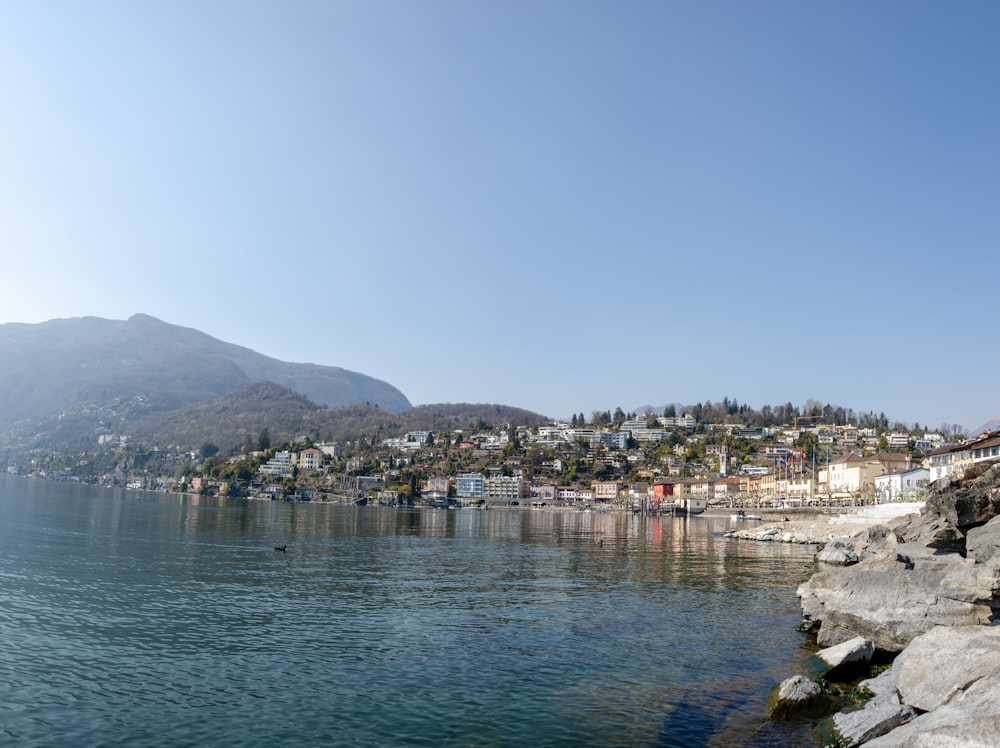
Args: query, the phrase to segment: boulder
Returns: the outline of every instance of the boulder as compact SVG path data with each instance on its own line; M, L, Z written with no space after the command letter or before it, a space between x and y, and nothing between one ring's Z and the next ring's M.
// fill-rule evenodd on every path
M898 690L899 672L897 668L891 667L875 677L863 680L858 684L858 688L868 691L873 694L870 702L900 704L901 702Z
M888 703L872 703L859 710L837 713L816 728L823 745L854 746L865 744L877 737L884 735L892 730L913 720L918 714L912 707Z
M965 534L947 519L927 512L926 507L924 512L919 518L905 525L898 526L894 530L894 536L899 547L905 546L927 548L932 552L937 551L955 553L963 553L965 549Z
M859 562L859 557L855 550L854 542L849 538L840 538L829 542L824 547L817 555L816 559L820 562L837 565L851 565Z
M902 702L922 711L934 710L956 699L960 700L968 689L981 680L997 677L1000 672L1000 627L978 626L946 627L935 628L916 638L898 657L893 666L898 672L898 689Z
M987 605L995 610L1000 609L1000 557L996 557L983 564L976 564L970 559L967 565L955 569L946 573L940 585L941 595L950 599Z
M882 550L877 552L871 553L858 563L863 567L871 571L905 571L913 568L913 564L908 557L901 554L895 550Z
M819 651L807 660L807 666L814 677L821 678L831 681L846 681L866 670L874 654L875 648L871 640L859 636L839 644Z
M831 646L859 636L873 641L877 649L889 652L899 652L915 637L939 625L975 625L988 623L992 611L989 606L945 598L938 589L945 575L943 571L872 571L857 565L819 572L799 587L797 592L806 619L821 622L817 638L820 646Z
M966 537L967 556L979 562L984 563L995 557L1000 555L1000 515L981 526L969 530Z
M766 702L766 712L769 719L776 720L786 720L798 717L811 716L819 716L830 712L833 708L833 702L830 696L824 693L818 683L804 676L798 675L785 680L771 691Z
M921 715L884 735L865 743L866 748L991 748L1000 745L1000 716L997 706L1000 701L1000 675L973 683L959 698L953 699L939 708Z
M960 530L984 524L1000 514L1000 463L993 461L976 464L967 469L961 478L950 478L936 481L928 492L925 503L924 515L932 515L944 519L952 526Z

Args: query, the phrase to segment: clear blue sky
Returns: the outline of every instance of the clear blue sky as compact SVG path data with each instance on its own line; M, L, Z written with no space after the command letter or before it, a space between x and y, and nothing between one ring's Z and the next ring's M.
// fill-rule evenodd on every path
M121 319L141 311L286 360L341 366L390 381L415 402L498 402L566 417L575 412L735 398L756 407L809 398L923 424L958 423L972 429L1000 412L997 294L1000 262L1000 4L994 2L536 2L337 2L27 2L0 0L0 323L91 315Z

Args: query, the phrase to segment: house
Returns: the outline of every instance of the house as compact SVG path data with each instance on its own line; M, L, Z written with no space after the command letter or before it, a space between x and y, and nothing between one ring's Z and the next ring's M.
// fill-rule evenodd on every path
M297 458L298 467L302 470L318 471L322 467L324 455L323 452L315 448L309 448L298 453Z
M460 498L466 498L479 499L484 498L485 492L485 479L483 475L478 473L459 474L456 479L456 495Z
M290 477L293 469L293 460L291 452L287 451L278 451L271 459L259 467L258 472L263 475L267 475L281 477Z
M547 502L554 502L557 497L557 487L553 484L543 483L545 484L531 484L530 489L530 497L536 499Z
M883 452L867 457L851 452L833 461L819 471L817 492L829 498L847 498L860 493L873 494L875 490L874 479L878 476L909 469L911 467L909 455L903 453Z
M617 482L605 481L595 483L593 488L594 500L598 502L615 502L622 488L621 484Z
M483 498L512 500L528 497L528 485L521 477L500 475L487 478L483 481Z
M741 479L736 476L731 476L715 482L713 487L714 491L714 499L722 501L730 501L736 498L740 494L741 488Z
M904 501L917 501L922 500L929 481L930 469L921 466L902 471L879 476L874 479L876 495L881 503Z
M689 484L686 480L678 478L662 478L654 481L652 485L652 499L655 504L673 504L688 493Z
M436 476L428 478L421 491L423 498L433 501L447 500L449 494L450 482L447 477Z

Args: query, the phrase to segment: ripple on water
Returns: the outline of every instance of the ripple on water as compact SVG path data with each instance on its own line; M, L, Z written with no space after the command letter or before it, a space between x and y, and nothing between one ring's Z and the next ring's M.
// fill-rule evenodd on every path
M549 516L544 512L418 512L258 503L192 506L172 497L131 502L128 496L84 491L68 496L46 485L5 482L0 490L0 630L7 646L0 656L0 721L8 739L24 744L164 745L220 745L350 743L369 745L706 745L722 734L734 745L768 745L757 733L761 693L790 669L794 657L795 585L805 576L808 554L735 546L712 536L706 523L609 516ZM287 555L271 551L276 539L290 544Z

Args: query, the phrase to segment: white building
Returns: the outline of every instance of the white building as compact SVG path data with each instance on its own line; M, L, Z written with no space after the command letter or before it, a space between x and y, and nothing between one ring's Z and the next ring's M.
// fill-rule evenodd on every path
M929 480L930 472L927 468L918 467L907 470L875 477L874 481L878 500L883 503L905 501L915 501L922 500Z
M279 451L267 462L260 466L258 470L259 474L283 477L290 477L292 473L293 465L292 453L288 451Z
M484 475L477 473L471 474L461 474L456 477L456 495L460 498L466 498L479 499L484 498L485 490L485 480Z

